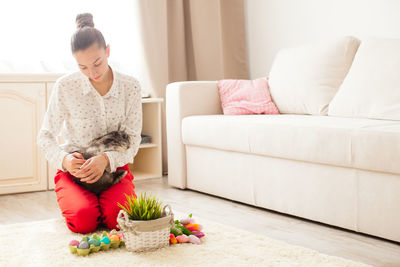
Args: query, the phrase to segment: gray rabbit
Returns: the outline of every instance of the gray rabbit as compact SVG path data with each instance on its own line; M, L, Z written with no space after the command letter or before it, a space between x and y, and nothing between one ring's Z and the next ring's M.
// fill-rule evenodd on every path
M130 136L123 131L113 131L103 136L94 139L90 142L88 147L84 148L79 148L65 147L64 150L72 152L77 152L81 153L86 160L92 157L100 154L107 151L115 151L122 152L126 150L130 147ZM113 173L105 171L100 179L96 182L91 184L85 182L81 182L79 178L74 177L74 181L81 186L86 189L98 195L103 191L107 189L113 185L119 182L128 172L123 170L119 170Z

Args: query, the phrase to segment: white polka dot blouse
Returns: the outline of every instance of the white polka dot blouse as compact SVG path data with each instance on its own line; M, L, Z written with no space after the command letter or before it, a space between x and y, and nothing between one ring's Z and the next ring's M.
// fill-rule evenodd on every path
M65 75L57 80L53 89L47 110L37 140L39 147L44 151L46 159L54 166L61 170L67 171L61 167L65 155L74 151L66 151L66 147L87 147L90 141L109 132L118 130L125 131L131 138L131 147L125 152L110 151L106 152L111 165L106 170L113 172L119 167L132 162L137 152L141 141L142 117L141 92L139 82L133 77L112 70L114 79L112 86L105 96L101 96L93 86L87 77L79 71ZM57 141L57 137L61 134L65 143L60 146Z

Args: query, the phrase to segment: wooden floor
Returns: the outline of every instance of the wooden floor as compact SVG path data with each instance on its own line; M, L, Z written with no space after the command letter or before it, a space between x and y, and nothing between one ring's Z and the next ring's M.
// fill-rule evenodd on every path
M167 177L148 180L136 181L136 192L153 192L165 203L169 203L174 210L203 218L245 230L296 245L310 248L329 255L337 256L377 266L400 266L400 245L397 243L337 228L258 208L197 192L189 190L181 190L167 186ZM0 224L8 224L48 219L61 217L54 191L42 191L44 192L25 193L0 196Z

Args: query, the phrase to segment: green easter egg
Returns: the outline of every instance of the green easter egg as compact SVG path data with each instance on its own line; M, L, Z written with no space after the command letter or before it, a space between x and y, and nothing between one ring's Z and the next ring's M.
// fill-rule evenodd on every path
M100 243L97 239L93 238L91 238L88 242L89 245L93 244L95 246L99 246L100 244Z
M108 237L108 233L105 231L103 231L102 236L103 237Z
M93 234L92 237L92 239L96 239L96 240L100 241L100 237L96 234Z

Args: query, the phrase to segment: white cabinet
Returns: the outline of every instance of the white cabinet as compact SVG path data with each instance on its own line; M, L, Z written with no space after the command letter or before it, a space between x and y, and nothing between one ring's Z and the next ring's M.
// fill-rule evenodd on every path
M0 194L43 190L47 189L47 167L45 159L36 144L36 137L42 122L46 107L46 87L44 83L14 83L0 82Z

